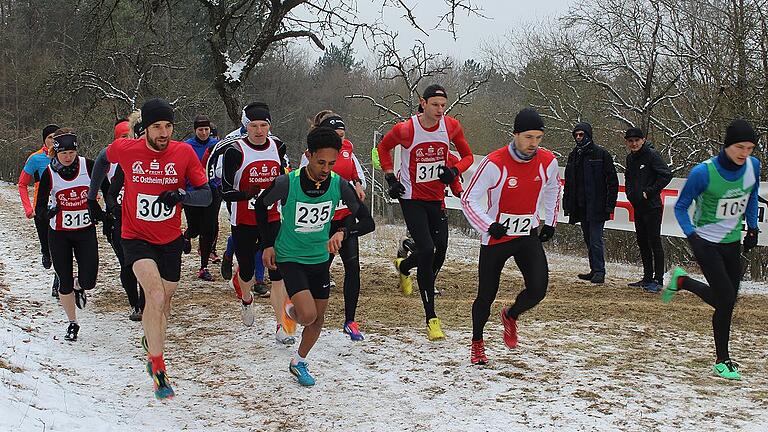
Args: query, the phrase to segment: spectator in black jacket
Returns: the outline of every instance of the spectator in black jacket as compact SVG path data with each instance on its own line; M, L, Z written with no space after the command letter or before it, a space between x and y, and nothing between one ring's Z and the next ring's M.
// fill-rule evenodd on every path
M581 222L583 237L588 249L590 272L578 275L579 279L587 280L597 284L605 282L605 267L603 234L605 221L609 220L615 208L618 191L618 179L612 157L609 152L592 141L592 126L588 123L578 123L572 132L576 146L569 154L565 170L565 180L563 204L564 214L569 217L569 223Z
M635 287L641 287L650 292L658 292L663 285L664 263L664 253L660 237L663 204L660 195L661 191L670 183L672 176L670 169L650 142L646 142L645 136L642 130L637 128L629 128L625 134L625 142L630 152L626 158L625 187L627 197L634 208L635 228L636 236L642 260L644 273L642 280L627 285Z

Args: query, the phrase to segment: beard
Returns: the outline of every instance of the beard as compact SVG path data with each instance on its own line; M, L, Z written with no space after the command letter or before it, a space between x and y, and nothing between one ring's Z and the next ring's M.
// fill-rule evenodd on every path
M148 144L153 150L157 151L161 151L166 149L170 140L171 139L166 139L164 143L160 144L156 143L153 139L148 136L146 136L146 140Z

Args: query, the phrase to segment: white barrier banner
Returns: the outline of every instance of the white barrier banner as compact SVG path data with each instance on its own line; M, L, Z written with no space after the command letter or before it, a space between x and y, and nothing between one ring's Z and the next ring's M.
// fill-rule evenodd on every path
M663 204L661 233L666 236L685 237L674 215L674 207L678 196L685 182L685 178L673 178L669 185L661 192L661 199ZM611 215L611 219L606 222L605 227L611 229L630 231L634 232L634 210L627 198L625 192L624 174L618 174L619 188L616 207ZM768 245L768 221L765 216L768 211L768 204L759 201L758 226L763 235L759 236L759 245L764 246ZM480 155L474 155L474 162L468 170L462 174L462 180L464 184L468 183L484 156ZM460 199L451 194L450 188L446 188L446 197L445 202L447 208L461 210ZM558 223L568 223L568 218L560 208ZM760 190L768 191L768 182L760 182ZM399 151L395 150L395 167L399 166ZM564 186L564 167L560 166L561 182ZM688 212L692 216L694 207L692 205ZM746 223L742 231L746 232ZM451 152L458 156L458 152ZM561 204L562 202L562 188L561 190Z

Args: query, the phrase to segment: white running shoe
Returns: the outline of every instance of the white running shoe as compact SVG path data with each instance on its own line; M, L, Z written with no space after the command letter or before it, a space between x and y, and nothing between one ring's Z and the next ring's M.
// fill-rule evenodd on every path
M283 328L283 326L277 323L276 329L275 338L277 342L285 345L291 345L295 343L295 338L287 333Z
M251 304L246 304L241 302L241 317L244 324L249 327L253 326L255 319L253 309L253 303L251 300Z

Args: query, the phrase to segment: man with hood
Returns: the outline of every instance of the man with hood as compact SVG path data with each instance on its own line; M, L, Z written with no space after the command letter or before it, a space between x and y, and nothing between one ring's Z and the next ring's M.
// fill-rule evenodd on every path
M579 278L597 284L605 283L605 266L603 233L605 221L609 220L616 204L618 189L618 179L611 154L606 150L593 142L592 127L589 123L583 122L576 125L572 133L576 145L568 156L565 172L565 181L563 201L564 214L569 217L569 223L581 223L584 240L588 250L590 269L589 273L579 274Z

